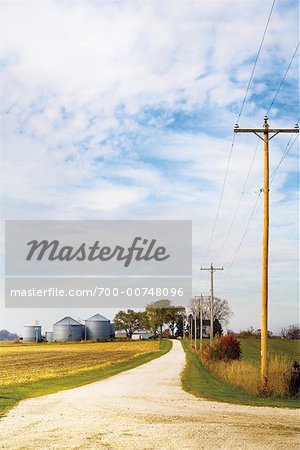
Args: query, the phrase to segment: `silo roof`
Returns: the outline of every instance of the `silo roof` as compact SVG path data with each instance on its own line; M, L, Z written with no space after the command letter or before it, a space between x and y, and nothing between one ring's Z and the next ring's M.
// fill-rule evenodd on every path
M65 317L59 321L54 324L55 325L82 325L79 322L72 318L68 316L66 317Z
M94 315L86 320L87 321L103 321L107 322L111 321L100 314L98 313Z

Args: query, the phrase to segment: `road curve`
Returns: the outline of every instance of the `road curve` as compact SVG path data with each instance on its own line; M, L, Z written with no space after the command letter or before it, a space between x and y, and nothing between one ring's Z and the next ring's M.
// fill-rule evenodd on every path
M230 405L198 399L182 390L180 382L180 375L185 363L185 355L180 343L174 340L172 350L165 355L146 364L101 381L77 388L42 397L23 401L5 417L0 422L0 448L9 450L54 449L164 449L168 450L199 449L266 449L299 448L299 435L297 429L299 414L294 410Z

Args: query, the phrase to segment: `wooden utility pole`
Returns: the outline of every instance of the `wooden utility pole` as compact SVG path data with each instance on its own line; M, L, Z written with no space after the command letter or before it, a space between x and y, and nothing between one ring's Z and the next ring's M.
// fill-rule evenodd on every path
M203 345L203 297L201 293L200 300L200 351L202 351Z
M263 128L259 129L240 129L238 125L235 126L234 133L253 133L263 140L263 162L264 166L263 185L263 231L262 254L262 278L261 301L261 376L262 382L266 387L268 380L268 258L269 236L269 141L279 133L299 133L299 127L297 126L293 129L269 129L268 116L265 116ZM268 137L271 132L272 136Z
M189 316L189 330L190 344L191 349L192 347L192 331L193 317L191 313Z
M197 313L195 309L194 316L194 342L195 350L197 350Z
M211 288L211 292L210 311L210 341L212 344L213 338L213 322L214 308L214 304L213 279L213 275L215 271L219 270L223 270L223 266L222 268L218 268L214 267L212 263L211 264L210 268L202 268L199 270L206 270L210 271Z

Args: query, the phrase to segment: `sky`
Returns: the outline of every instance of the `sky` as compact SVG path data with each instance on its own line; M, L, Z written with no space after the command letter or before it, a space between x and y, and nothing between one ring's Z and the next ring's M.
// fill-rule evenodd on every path
M193 221L193 293L209 295L209 273L199 269L212 263L225 269L215 273L215 295L227 299L234 313L227 328L235 330L260 327L261 253L262 229L262 142L253 134L236 134L233 145L233 129L244 101L239 127L262 127L264 115L268 112L270 126L292 128L299 119L298 53L292 58L298 43L299 1L276 0L246 99L245 95L273 1L245 1L24 1L1 1L0 38L0 119L2 216L2 275L0 309L0 327L21 333L23 324L39 320L45 329L65 315L86 318L98 311L89 309L5 309L4 301L4 219L188 219ZM275 172L270 189L270 258L269 329L276 332L282 327L299 322L299 256L298 247L299 211L298 195L299 183L298 141L282 133L270 142L270 171ZM111 319L117 310L99 311ZM288 154L276 169L286 149Z

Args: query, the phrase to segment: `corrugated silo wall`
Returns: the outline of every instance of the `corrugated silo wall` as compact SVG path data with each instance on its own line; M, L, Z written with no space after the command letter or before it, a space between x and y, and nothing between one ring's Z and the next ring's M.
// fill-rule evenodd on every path
M115 327L114 323L110 323L110 336L111 338L115 338Z
M99 339L108 338L110 337L110 321L86 321L86 339L89 340L95 340Z
M36 341L40 342L41 340L41 326L29 325L23 327L23 341L26 342L36 342Z
M56 341L64 341L62 342L71 341L81 341L84 337L84 326L80 325L54 325L53 328L53 340Z
M45 338L47 342L53 342L53 332L46 332L45 334Z

